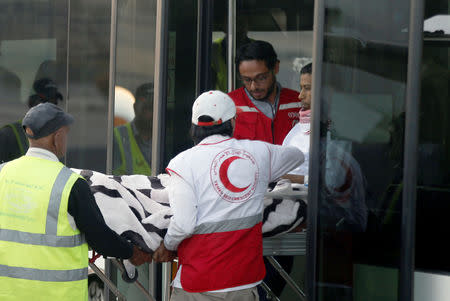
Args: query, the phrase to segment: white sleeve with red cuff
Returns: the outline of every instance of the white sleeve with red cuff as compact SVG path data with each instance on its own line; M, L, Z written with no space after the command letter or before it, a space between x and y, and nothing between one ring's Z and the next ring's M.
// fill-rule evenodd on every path
M173 251L177 249L179 244L185 239L191 236L196 225L197 215L197 200L191 185L187 182L179 175L175 171L168 170L171 176L168 190L170 203L173 213L168 229L167 233L164 239L164 244L167 249Z

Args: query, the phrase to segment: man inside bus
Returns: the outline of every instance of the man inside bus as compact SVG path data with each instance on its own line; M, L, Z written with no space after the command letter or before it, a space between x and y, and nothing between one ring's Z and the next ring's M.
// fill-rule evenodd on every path
M239 72L239 76L244 86L229 93L235 103L237 110L236 125L234 137L238 139L243 139L258 140L281 145L285 137L292 128L298 121L298 111L301 106L298 96L298 92L287 88L283 88L277 81L276 76L279 71L279 62L276 52L270 43L263 41L255 41L241 46L237 52L235 61Z
M332 223L340 222L341 227L346 227L355 231L364 231L367 221L367 208L365 202L365 193L364 178L360 167L358 163L348 151L341 145L340 141L331 137L329 129L330 123L326 117L321 117L327 121L320 126L328 132L321 142L327 144L326 149L326 154L322 157L326 159L325 186L324 195L332 206L322 209L327 211L321 213L329 219L334 221ZM312 100L311 90L312 86L312 63L308 63L300 68L300 87L301 91L299 95L302 106L299 112L300 120L284 139L283 145L288 146L294 146L301 150L305 156L305 161L297 168L284 177L296 183L308 184L309 162L310 134L311 102ZM338 203L338 207L333 205Z
M151 175L151 170L150 166L152 142L151 141L152 130L153 102L153 83L145 83L138 87L135 94L135 101L133 106L135 114L135 118L130 122L123 125L119 126L114 129L113 172L115 175L136 174Z
M19 157L25 154L28 148L28 141L21 125L22 121L20 120L6 125L0 128L0 163L10 161ZM28 97L28 106L31 108L41 103L50 102L48 103L58 104L58 102L63 100L63 96L59 91L54 81L49 78L42 78L34 82L33 87L35 93Z
M321 155L325 167L324 180L321 186L320 196L321 200L320 215L322 222L334 235L323 242L323 252L327 254L324 258L334 264L324 264L322 281L322 285L327 288L327 294L338 296L335 300L342 299L342 292L351 291L353 275L352 268L353 264L351 255L352 237L347 233L365 231L368 217L366 203L365 180L360 166L351 153L342 147L341 141L331 137L329 128L331 124L326 116L321 116L322 122L321 126L327 133L321 136L321 148L325 154ZM300 71L300 93L299 98L302 104L299 114L300 121L289 133L283 142L283 146L295 146L305 154L305 162L284 177L296 183L308 184L309 163L311 103L312 99L311 91L312 85L312 64L303 60L303 64L297 65L296 69ZM341 268L336 268L337 264Z

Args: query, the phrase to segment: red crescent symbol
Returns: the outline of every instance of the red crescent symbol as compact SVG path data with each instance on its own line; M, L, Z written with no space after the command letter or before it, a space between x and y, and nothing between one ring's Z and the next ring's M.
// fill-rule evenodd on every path
M232 192L237 193L239 193L245 191L250 185L247 186L243 188L240 188L233 185L230 181L228 177L228 171L230 164L234 161L238 159L243 159L243 158L236 156L232 156L224 161L220 167L219 172L220 179L223 184L225 188Z

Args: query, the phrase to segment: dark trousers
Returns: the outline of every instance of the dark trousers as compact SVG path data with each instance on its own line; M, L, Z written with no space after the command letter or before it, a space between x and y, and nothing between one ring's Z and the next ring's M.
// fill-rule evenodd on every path
M264 261L266 269L266 275L264 281L270 288L274 292L276 296L280 297L281 294L286 284L286 282L273 266L264 258ZM294 260L294 256L275 256L275 258L280 264L287 273L291 273L293 265ZM258 290L259 296L261 301L267 301L266 294L264 290L261 286L258 286Z

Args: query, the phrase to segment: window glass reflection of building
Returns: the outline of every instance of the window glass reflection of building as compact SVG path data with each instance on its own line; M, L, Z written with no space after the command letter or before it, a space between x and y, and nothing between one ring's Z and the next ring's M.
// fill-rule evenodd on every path
M142 174L151 175L151 169L150 165L151 155L151 149L152 145L151 140L152 131L153 101L153 83L146 83L138 87L135 94L135 100L133 104L134 114L133 120L122 125L116 126L114 130L113 173L117 175L124 174Z

